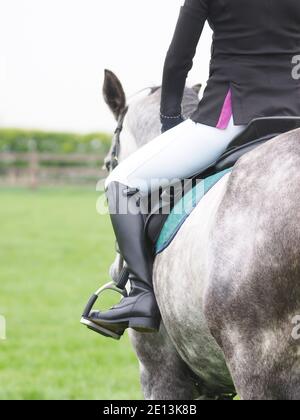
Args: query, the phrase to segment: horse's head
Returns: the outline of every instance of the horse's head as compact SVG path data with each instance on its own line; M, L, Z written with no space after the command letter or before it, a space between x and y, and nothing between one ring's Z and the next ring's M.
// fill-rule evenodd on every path
M112 170L124 159L140 147L149 142L161 133L160 114L160 107L161 87L146 88L133 95L127 99L122 84L116 75L111 70L105 70L105 74L103 88L103 96L106 103L113 114L117 122L117 126L114 133L110 150L105 159L105 167L109 173ZM202 85L198 84L193 87L185 89L183 100L183 109L184 115L189 116L196 108L198 104L198 94ZM117 275L122 267L123 261L119 256L112 267L111 272L113 279L116 279Z

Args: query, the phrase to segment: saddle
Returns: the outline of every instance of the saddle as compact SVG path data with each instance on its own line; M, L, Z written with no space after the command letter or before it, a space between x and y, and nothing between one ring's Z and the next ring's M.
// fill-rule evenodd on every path
M190 177L190 187L184 190L184 198L180 193L179 198L174 195L167 198L168 212L164 212L164 192L162 191L158 203L152 208L150 213L145 218L145 234L148 245L153 251L154 256L163 251L172 242L180 228L191 212L195 208L199 201L193 199L192 189L196 190L200 180L204 183L201 187L202 193L200 199L227 173L228 173L238 160L245 154L279 135L295 129L300 128L300 117L269 117L267 118L258 118L251 121L244 131L236 136L228 146L226 150L217 160L204 170ZM174 217L173 209L181 204L180 201L185 200L188 202L188 209L183 212L180 217Z

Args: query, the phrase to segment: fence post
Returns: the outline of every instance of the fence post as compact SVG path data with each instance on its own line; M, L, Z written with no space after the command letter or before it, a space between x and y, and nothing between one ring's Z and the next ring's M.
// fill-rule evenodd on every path
M39 164L39 160L38 153L34 152L31 152L29 158L29 172L30 176L29 185L31 189L36 189L38 185L38 180Z

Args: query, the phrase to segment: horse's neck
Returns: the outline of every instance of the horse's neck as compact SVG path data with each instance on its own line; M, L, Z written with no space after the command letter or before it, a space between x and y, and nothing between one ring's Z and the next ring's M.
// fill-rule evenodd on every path
M139 137L137 138L131 134L130 130L127 127L125 121L124 126L126 134L123 139L121 143L121 147L119 161L121 162L140 148L151 141L157 136L161 133L157 130L153 130L150 134L148 132L146 136L144 132L141 132Z
M120 153L119 160L120 162L124 160L138 149L138 145L136 140L134 136L132 135L130 131L126 126L126 120L125 118L124 125L124 132L126 129L126 137L124 137L124 139L121 143Z
M161 134L161 124L159 114L161 97L160 88L152 94L141 100L135 100L131 101L129 108L124 120L121 138L121 149L119 159L121 161L125 159L135 151L151 141ZM184 114L188 117L195 111L198 105L198 89L185 88L182 103Z

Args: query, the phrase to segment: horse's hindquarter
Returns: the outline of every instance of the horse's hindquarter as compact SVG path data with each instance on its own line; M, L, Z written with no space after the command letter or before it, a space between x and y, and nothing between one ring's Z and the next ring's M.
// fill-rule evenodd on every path
M300 372L299 329L295 328L295 316L299 320L300 309L300 129L278 137L254 150L240 159L230 176L220 182L202 201L185 224L172 244L157 260L155 268L155 283L156 293L167 330L184 360L206 383L213 386L231 384L226 369L227 364L237 390L243 399L300 399Z
M281 399L300 398L300 372L299 341L293 338L293 318L300 313L300 170L300 129L293 132L280 136L246 155L238 162L228 182L225 195L218 209L209 244L210 253L213 257L209 277L209 286L206 291L205 306L205 314L212 332L222 349L239 394L245 399Z
M203 307L205 290L207 286L209 263L208 245L211 228L214 222L216 212L224 194L229 174L208 192L179 231L176 237L169 247L156 259L154 271L154 282L155 290L166 328L180 355L195 373L199 376L208 392L225 392L232 391L232 383L222 353L217 345L208 328Z

